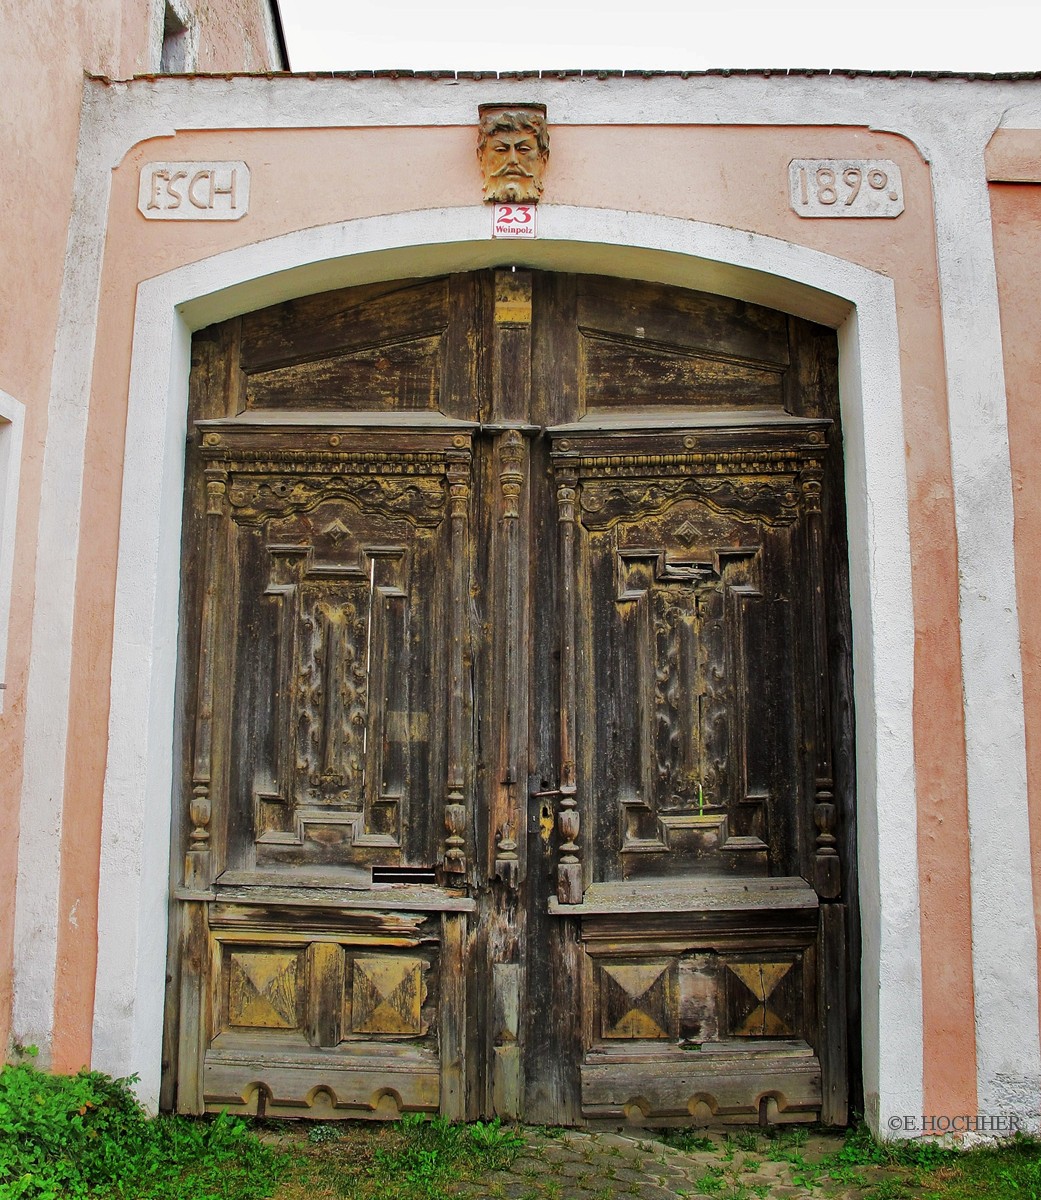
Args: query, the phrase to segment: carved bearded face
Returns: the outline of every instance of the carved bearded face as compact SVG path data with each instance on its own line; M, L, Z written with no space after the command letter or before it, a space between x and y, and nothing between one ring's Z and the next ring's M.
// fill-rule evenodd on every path
M549 140L544 117L540 111L532 109L505 110L499 108L489 111L482 111L478 155L484 175L484 200L504 203L530 203L538 201L544 188L543 173L548 158Z

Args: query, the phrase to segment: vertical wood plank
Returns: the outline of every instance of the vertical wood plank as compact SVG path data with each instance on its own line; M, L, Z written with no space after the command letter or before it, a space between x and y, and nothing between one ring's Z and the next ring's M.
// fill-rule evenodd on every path
M493 993L491 1028L493 1043L491 1098L491 1112L507 1120L520 1120L523 1109L523 1084L521 1071L520 1024L520 968L518 963L493 962L491 974Z
M308 1039L312 1045L319 1047L335 1047L343 1036L342 1019L345 1006L346 984L345 958L343 948L337 943L317 942L311 944L307 949L306 1028Z
M178 1051L176 1108L179 1113L198 1115L204 1111L204 1057L209 1038L208 986L209 982L209 953L206 902L191 902L181 903L179 1019L180 1023Z
M451 1120L465 1120L467 1115L467 1073L466 1050L467 1006L467 918L465 914L445 913L441 919L441 993L440 1016L441 1078L441 1114Z
M516 1120L522 1109L521 1053L524 1038L519 1022L525 954L525 913L518 896L525 876L526 845L524 840L526 763L522 758L527 741L529 566L526 551L529 537L527 436L515 426L526 421L531 405L532 273L502 269L494 273L494 300L491 336L492 376L491 416L496 433L492 441L489 514L484 529L489 540L487 612L497 636L490 639L490 705L481 718L495 751L487 780L489 889L485 897L478 950L483 1000L477 1009L484 1070L485 1111Z
M204 582L201 562L206 549L207 499L202 460L197 451L197 433L190 432L186 457L184 515L182 539L182 611L190 616L179 623L178 645L180 710L177 715L180 732L174 795L181 801L175 806L169 875L174 885L183 882L190 828L190 794L194 763L194 727L190 705L198 691L198 671L200 663L200 607ZM182 987L188 922L182 911L184 906L175 901L171 913L164 1026L163 1077L159 1103L164 1112L177 1107L179 1073L185 1039L195 1036L183 1023ZM189 430L195 418L223 416L228 398L227 373L233 331L226 324L201 331L193 337L191 372L189 382Z
M819 1033L818 1051L822 1070L822 1100L821 1121L826 1124L845 1125L848 1118L848 1051L845 1014L847 985L846 905L834 903L821 905L818 944L818 993L817 1014Z

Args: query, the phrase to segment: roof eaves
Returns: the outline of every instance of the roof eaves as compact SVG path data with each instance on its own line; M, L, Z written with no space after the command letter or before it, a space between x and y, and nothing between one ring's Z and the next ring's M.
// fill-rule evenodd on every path
M164 78L225 79L237 78L330 80L407 79L430 81L544 80L593 79L603 81L620 78L652 80L662 78L692 79L722 77L797 78L835 77L850 78L949 80L970 82L983 81L1041 81L1041 71L1024 72L964 72L945 70L866 70L854 68L716 68L676 71L637 69L563 69L492 71L471 70L459 71L447 69L419 70L392 68L377 70L353 70L234 72L170 74L143 73L132 76L132 80L153 81ZM86 72L88 78L104 83L127 82L102 75Z

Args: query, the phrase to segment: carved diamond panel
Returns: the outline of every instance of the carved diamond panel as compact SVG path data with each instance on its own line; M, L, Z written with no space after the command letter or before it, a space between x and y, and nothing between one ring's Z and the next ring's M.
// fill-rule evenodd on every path
M655 933L646 932L646 951L662 955L656 958L635 958L596 953L588 960L589 982L595 985L591 1031L594 1045L598 1040L604 1053L615 1043L615 1053L627 1053L617 1042L643 1040L667 1041L686 1047L731 1039L795 1039L805 1036L802 1013L803 966L801 956L781 950L734 955L693 948L671 955Z
M673 1026L674 990L672 983L672 960L659 960L650 962L601 964L601 1037L615 1039L668 1039Z
M426 1032L421 1012L425 993L423 978L424 961L420 958L380 956L367 957L356 956L353 963L352 1010L352 1030L357 1033L409 1036L420 1036Z
M780 1037L791 1036L793 1032L787 1008L787 989L780 986L794 965L792 961L728 962L726 967L744 986L731 989L731 1034L744 1037Z
M293 1029L299 1027L298 1008L298 984L300 951L258 951L254 952L231 952L228 979L229 986L228 1019L232 1026L252 1028Z

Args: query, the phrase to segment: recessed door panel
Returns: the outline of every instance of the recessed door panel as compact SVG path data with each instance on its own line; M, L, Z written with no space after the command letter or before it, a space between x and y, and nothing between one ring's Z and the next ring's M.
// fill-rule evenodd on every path
M347 502L331 500L309 511L237 531L235 545L243 586L238 605L233 720L244 753L231 759L231 790L235 807L254 813L252 830L235 831L242 841L229 849L230 860L244 866L254 854L258 865L318 863L365 866L374 862L435 861L430 840L406 842L404 831L422 832L422 821L410 813L418 795L430 792L429 725L440 716L430 688L431 624L437 597L433 586L420 595L419 579L433 581L437 532L367 514Z

